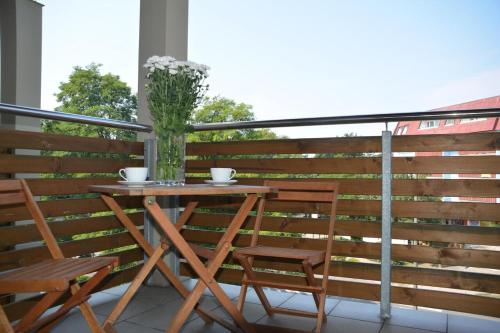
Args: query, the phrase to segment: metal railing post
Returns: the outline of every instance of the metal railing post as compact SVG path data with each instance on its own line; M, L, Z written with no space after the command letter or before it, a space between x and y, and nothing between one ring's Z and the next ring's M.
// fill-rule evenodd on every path
M144 166L148 168L148 175L150 180L156 178L156 158L157 154L156 149L156 139L145 139L144 144ZM144 235L147 241L151 243L154 239L155 228L151 220L151 218L147 212L145 212L144 229Z
M156 180L156 170L157 148L156 139L146 139L144 143L144 163L148 170L149 179ZM179 197L157 197L158 202L173 223L176 222L179 211ZM156 223L151 218L148 213L145 213L144 228L144 234L147 241L154 246L158 245L161 238L161 234L156 227ZM175 251L171 251L163 257L163 259L172 271L177 275L179 275L180 269L179 257ZM151 275L145 284L152 286L159 286L161 287L169 285L160 271L156 270Z
M391 314L391 247L392 243L391 232L392 215L391 210L391 203L392 199L391 186L392 175L391 164L392 155L391 138L391 131L387 131L387 122L386 124L386 130L382 132L382 209L381 264L381 279L380 312L381 318L386 319L390 318Z

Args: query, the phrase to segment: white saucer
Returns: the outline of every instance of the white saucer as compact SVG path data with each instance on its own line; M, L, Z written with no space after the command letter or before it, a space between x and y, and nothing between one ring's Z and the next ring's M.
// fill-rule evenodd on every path
M158 183L155 181L118 181L119 184L125 185L129 187L141 187L149 185L152 185Z
M221 181L208 180L204 180L204 182L210 184L214 186L228 186L232 184L237 183L237 180Z

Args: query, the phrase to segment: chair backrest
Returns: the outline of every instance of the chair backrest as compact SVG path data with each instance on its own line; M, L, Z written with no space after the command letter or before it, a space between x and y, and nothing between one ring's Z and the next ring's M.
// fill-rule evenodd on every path
M267 202L272 201L305 202L316 203L314 204L322 203L331 204L330 212L330 216L328 228L327 253L331 253L332 243L333 245L334 227L336 212L337 197L339 186L338 182L326 181L294 181L272 180L266 180L263 185L273 188L278 191L268 195L262 200L259 203L254 231L251 241L251 246L257 245L259 233L261 228L264 211Z
M23 179L13 179L11 180L0 180L0 206L25 205L35 222L36 226L46 243L52 257L56 259L65 258L55 238L43 216L43 215L30 190L25 180Z

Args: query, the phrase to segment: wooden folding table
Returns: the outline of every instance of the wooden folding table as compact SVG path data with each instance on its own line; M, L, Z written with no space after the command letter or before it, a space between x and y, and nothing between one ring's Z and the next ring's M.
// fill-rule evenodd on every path
M214 320L233 332L256 332L255 328L247 322L214 278L215 274L220 267L230 251L232 242L240 228L262 194L271 192L270 187L260 186L248 186L238 185L219 187L201 184L196 185L172 186L128 187L123 185L89 186L90 191L100 193L103 200L127 229L138 244L149 257L105 322L104 327L108 332L113 332L113 325L116 321L147 276L156 266L185 299L166 332L174 333L179 331L194 308L202 319L209 323ZM176 224L172 223L156 201L155 196L180 196L225 195L229 194L242 194L246 196L238 211L213 251L186 242L180 232L183 226L188 220L199 202L193 201L188 203ZM164 238L156 248L147 242L142 234L114 199L113 195L136 196L144 196L143 205L165 234L169 241ZM189 291L162 260L162 255L169 249L170 245L175 246L197 274L199 279L193 290ZM199 301L205 288L208 287L233 319L237 327L199 305ZM205 265L198 256L208 259Z

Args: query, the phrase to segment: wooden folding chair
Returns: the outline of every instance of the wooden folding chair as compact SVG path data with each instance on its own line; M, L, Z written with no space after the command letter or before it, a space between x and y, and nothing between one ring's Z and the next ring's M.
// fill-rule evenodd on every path
M32 307L16 324L12 326L0 305L0 332L26 332L31 331L48 332L63 315L76 306L80 306L81 311L93 333L104 332L87 302L90 293L110 272L118 263L118 257L80 258L65 258L57 242L24 180L0 180L0 206L11 206L25 204L44 240L53 259L48 260L1 274L0 275L0 294L40 292L44 293L39 302ZM69 290L71 295L57 311L40 319L41 315ZM94 274L81 288L76 278L88 274Z
M275 313L317 318L316 333L321 331L322 323L327 320L324 311L334 235L334 224L335 220L338 189L339 185L335 182L308 182L286 181L265 181L264 185L278 190L278 192L270 194L259 202L254 232L251 239L251 243L249 247L237 249L233 252L233 256L239 260L245 272L242 284L238 306L239 310L243 311L248 285L253 285L256 292L268 315L271 316ZM313 204L324 203L330 203L331 205L328 227L328 237L326 243L326 249L322 251L291 248L283 248L257 245L266 203L271 201L308 202ZM254 257L269 257L278 259L301 261L305 275L307 285L288 284L271 281L259 280L252 269ZM314 312L287 309L279 307L272 307L261 287L269 287L310 292L314 298L318 311ZM321 285L316 282L313 271L313 267L324 263L324 267Z

